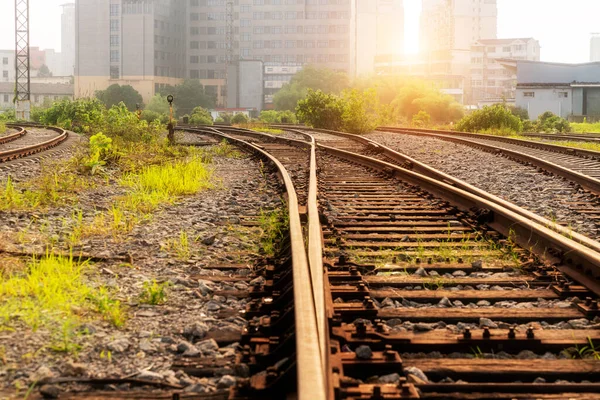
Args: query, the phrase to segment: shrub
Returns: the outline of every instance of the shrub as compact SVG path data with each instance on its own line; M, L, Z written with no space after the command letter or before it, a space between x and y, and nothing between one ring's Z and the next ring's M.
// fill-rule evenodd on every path
M107 106L105 107L111 107L120 103L124 103L129 110L132 111L136 110L136 105L143 106L143 99L139 92L137 92L131 85L125 85L121 86L117 84L113 84L105 90L97 91L94 95Z
M43 111L39 117L39 121L43 124L58 126L78 132L90 132L95 128L102 124L106 110L104 104L97 99L78 99L73 101L68 99L64 99L53 103L51 107Z
M549 111L547 111L539 116L533 127L536 132L555 133L567 133L572 131L570 124L567 120L556 115Z
M6 126L4 122L0 121L0 134L4 133L6 130Z
M192 113L189 120L190 124L195 125L213 125L213 120L211 115L209 111L201 107L197 107L192 110Z
M343 110L342 117L342 121L344 130L351 133L360 134L366 133L372 131L377 127L378 121L377 112L378 104L376 92L372 89L362 92L356 89L344 91L342 95Z
M334 130L339 130L343 124L344 105L342 100L337 96L325 93L320 90L313 90L309 89L306 98L299 101L296 110L299 121L306 123L315 128L322 128Z
M461 131L472 132L486 131L491 132L495 130L501 131L505 133L508 131L515 133L523 131L523 124L520 119L512 114L504 105L497 104L492 106L487 106L480 110L475 111L469 115L460 120L457 125L457 130Z
M412 125L416 126L417 127L421 127L428 126L431 120L431 119L430 115L426 112L422 110L417 113L417 114L413 116L412 121Z
M249 122L249 118L244 114L242 113L238 113L232 117L231 122L233 124L242 124L247 123Z
M297 119L295 114L289 110L281 111L269 110L265 110L260 112L259 120L264 123L270 124L283 123L289 123L293 124L297 123Z

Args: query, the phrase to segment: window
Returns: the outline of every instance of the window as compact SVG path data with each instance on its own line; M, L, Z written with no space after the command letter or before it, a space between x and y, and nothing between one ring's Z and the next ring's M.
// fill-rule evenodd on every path
M190 35L199 35L199 28L197 27L190 27Z
M110 45L113 46L118 46L119 44L119 36L117 35L110 35Z
M197 6L199 5L199 1L197 0L190 0L190 5L193 6Z
M504 52L509 52L511 51L511 47L509 46L504 46L502 50Z
M5 103L9 102L9 95L5 94L4 97L4 101Z
M190 41L190 49L198 49L199 47L199 42L197 41Z
M195 64L199 63L199 57L197 56L190 56L190 63Z
M199 70L195 70L191 69L190 72L190 78L193 79L199 79Z
M523 96L526 97L534 98L535 96L535 92L523 92Z
M119 4L110 4L110 16L118 16L119 14Z
M113 62L118 62L120 61L119 52L118 50L111 50L110 53L110 61Z
M113 79L119 79L120 77L120 70L118 66L111 66L110 69L110 78Z
M558 92L557 94L559 98L568 98L568 92Z
M110 20L110 31L114 32L115 31L119 31L119 20Z
M2 64L4 65L8 65L8 57L4 57L3 60Z
M251 10L251 6L249 5L240 5L240 13L249 13Z
M8 78L8 71L3 71L3 78Z

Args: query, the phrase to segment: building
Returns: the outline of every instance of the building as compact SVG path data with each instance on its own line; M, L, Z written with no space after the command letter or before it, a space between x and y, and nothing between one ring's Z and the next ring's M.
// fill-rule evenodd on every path
M592 62L596 62L600 61L600 33L592 33L592 36L590 40L590 61Z
M274 108L273 102L274 94L281 89L284 85L289 83L294 75L304 68L302 63L291 63L287 64L275 63L264 63L264 107L268 109Z
M186 77L186 2L165 0L77 0L75 12L76 49L75 72L75 97L83 97L92 96L98 90L103 90L112 84L132 85L141 95L147 103L160 87L166 85L177 85Z
M382 55L402 54L404 35L404 29L403 0L358 0L356 6L356 27L355 31L356 54L358 55L355 59L356 64L354 68L357 75L374 73L375 68L375 57Z
M517 77L516 105L528 110L530 119L535 119L544 112L549 111L564 118L579 121L586 117L589 122L600 120L600 62L580 64L566 64L530 61L512 61L508 60L501 63L516 73Z
M61 49L60 56L62 65L58 74L56 75L67 76L73 76L75 69L75 45L76 41L75 36L75 3L62 4L61 27Z
M333 2L309 0L279 1L269 1L239 0L232 5L231 14L227 12L225 1L205 1L191 0L189 10L189 26L187 30L187 70L189 78L200 79L207 90L218 95L218 104L223 103L224 87L226 80L227 63L229 48L232 63L238 60L257 60L269 65L312 64L353 73L352 18L355 0L344 0ZM228 26L231 26L231 48L227 33Z
M471 47L474 42L483 39L495 39L497 35L497 0L480 0L476 2L472 0L423 0L420 24L420 48L431 75L465 76L465 102L470 104L474 103L471 87Z
M503 67L499 60L506 59L540 61L540 46L538 41L532 38L517 38L515 39L482 39L475 42L471 48L471 68L470 73L472 98L473 103L484 103L508 101L514 101L516 93L517 77L515 72Z
M0 82L15 82L15 73L16 75L15 66L15 50L0 50Z
M259 60L241 60L233 64L228 66L228 97L227 102L228 108L239 108L256 110L258 113L263 109L264 99L264 81L263 77L264 71L263 62Z
M46 100L46 102L59 100L65 98L73 99L73 84L54 80L55 83L47 83L43 81L39 82L32 78L31 87L31 106L42 106ZM14 108L14 82L0 82L0 109Z

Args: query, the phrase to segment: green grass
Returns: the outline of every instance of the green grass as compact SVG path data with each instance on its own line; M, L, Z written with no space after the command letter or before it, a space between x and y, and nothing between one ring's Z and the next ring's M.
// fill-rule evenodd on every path
M600 133L600 122L596 122L598 123L572 123L570 124L572 128L575 133Z
M277 252L285 235L289 228L289 217L285 206L278 209L270 211L265 211L261 210L258 220L261 231L260 242L262 251L268 256L274 256Z
M560 146L575 148L594 151L600 151L600 143L590 142L586 142L563 140L548 140L540 138L519 136L516 138L523 139L533 141L541 142L547 144L559 145Z
M119 301L112 299L108 289L88 283L90 263L77 261L72 257L63 257L49 254L40 259L32 259L23 270L0 275L0 328L11 329L12 324L18 320L33 330L44 327L64 338L68 325L79 324L96 313L116 326L121 326L125 319L124 312ZM113 317L120 314L118 320Z
M231 145L228 141L224 139L218 145L211 147L210 152L211 155L228 158L242 158L243 154L237 150L235 146Z
M261 132L276 135L283 134L283 130L279 129L270 128L264 127L257 127L251 129L258 132Z
M5 133L7 129L5 123L1 121L0 122L0 134L1 134Z
M155 305L161 304L165 302L167 297L166 289L169 285L168 282L160 283L156 282L156 280L152 280L151 282L143 282L143 289L140 295L140 302L144 304Z

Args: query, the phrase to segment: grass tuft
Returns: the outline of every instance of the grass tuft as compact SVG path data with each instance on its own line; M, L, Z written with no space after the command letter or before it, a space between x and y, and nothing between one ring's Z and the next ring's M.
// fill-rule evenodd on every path
M262 232L260 240L262 251L268 256L274 256L277 252L289 228L289 219L286 207L282 207L271 211L265 211L261 210L258 220Z
M140 302L144 304L156 305L164 303L166 300L167 295L166 293L166 289L169 285L169 282L159 283L155 280L150 281L152 282L143 282L143 289L140 295Z

